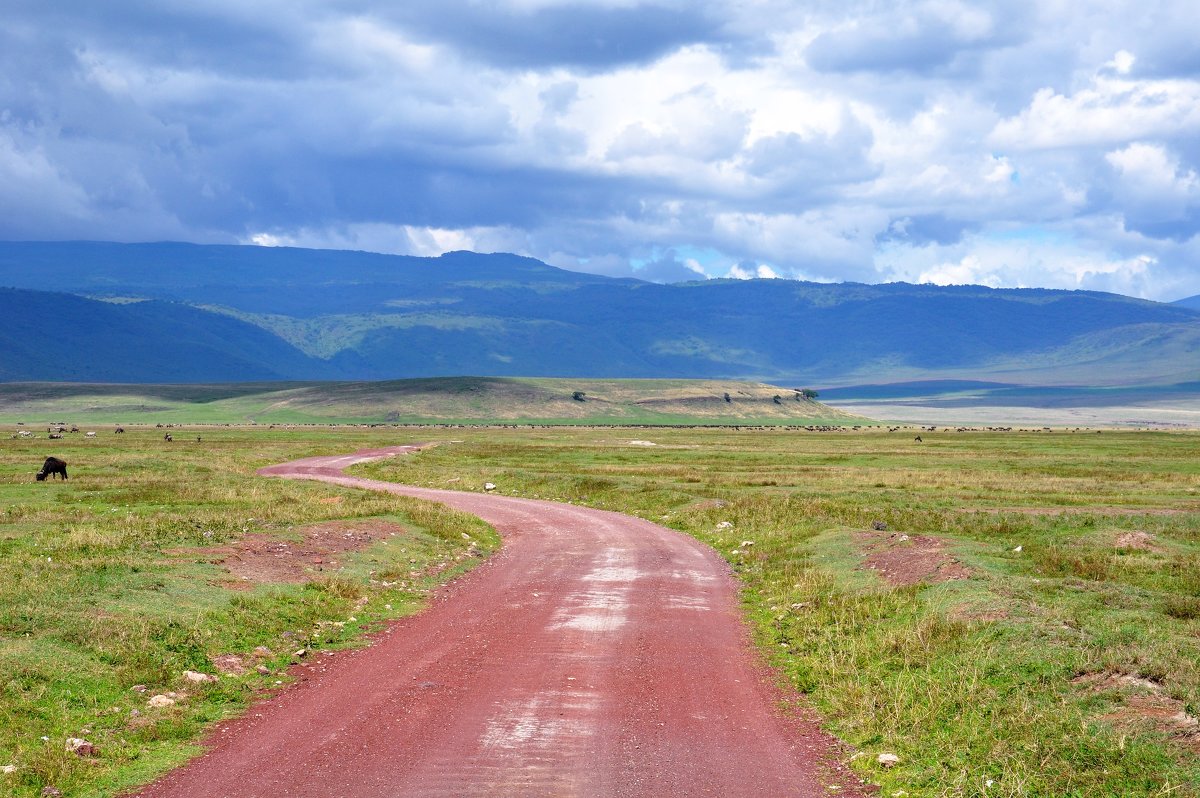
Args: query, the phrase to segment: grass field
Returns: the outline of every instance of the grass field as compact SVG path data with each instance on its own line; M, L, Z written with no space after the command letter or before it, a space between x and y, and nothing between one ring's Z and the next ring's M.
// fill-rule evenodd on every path
M177 429L172 445L154 428L95 438L0 440L0 763L17 769L0 777L0 795L35 796L49 783L71 796L107 796L186 757L205 723L241 709L252 696L273 688L294 651L344 645L376 623L417 606L433 580L473 561L462 534L490 548L488 530L471 518L392 497L253 476L261 465L321 453L426 440L440 444L417 455L358 467L361 473L440 488L497 483L499 492L569 501L633 513L695 535L726 556L744 583L744 601L756 638L781 674L800 687L854 753L854 766L888 796L1074 796L1199 795L1200 685L1200 435L1192 433L928 433L864 431L637 429ZM354 519L395 522L404 532L345 558L343 570L313 571L306 584L236 584L211 552L253 533L295 542L311 524ZM248 655L260 644L274 652L258 661L267 672L188 686L183 670L211 671L218 654ZM32 473L51 452L70 462L70 482L34 483ZM922 559L934 567L925 579L891 580L894 565ZM91 758L65 752L66 738L85 737L99 749ZM147 695L187 693L171 708L150 709ZM887 771L875 763L879 752L897 753L901 764Z
M810 696L834 732L859 752L854 763L865 778L883 785L882 795L1077 796L1195 795L1200 778L1200 560L1200 435L1158 433L924 433L919 445L910 433L630 431L492 431L409 458L359 467L373 476L429 485L497 483L501 492L571 501L631 513L680 529L711 544L730 560L745 584L744 601L758 640L781 672ZM869 566L868 549L904 563L931 547L968 578L894 585ZM881 752L898 754L902 763L888 771L875 763Z
M476 518L404 498L254 476L257 467L320 452L345 451L381 443L381 434L204 430L202 443L176 429L172 445L154 428L87 440L80 434L63 441L9 440L0 441L0 765L16 769L0 776L0 796L37 796L49 785L70 796L109 796L195 754L194 742L207 723L244 709L252 698L276 688L291 662L319 659L321 651L351 644L383 621L418 609L431 586L474 562L497 543L492 530ZM242 579L222 566L220 549L251 536L300 549L306 533L335 520L334 540L366 524L392 532L363 550L293 562L305 582ZM185 670L216 675L215 659L224 655L240 656L249 673L194 685L183 676ZM69 481L35 482L32 474L51 451L68 462ZM65 750L68 738L87 739L97 750L85 758ZM175 705L153 709L147 701L157 695L175 696Z

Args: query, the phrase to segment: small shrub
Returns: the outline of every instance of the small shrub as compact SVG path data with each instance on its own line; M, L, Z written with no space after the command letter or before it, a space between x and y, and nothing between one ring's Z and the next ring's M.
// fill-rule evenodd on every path
M1166 597L1163 610L1167 615L1180 620L1192 620L1200 618L1200 597L1175 595Z

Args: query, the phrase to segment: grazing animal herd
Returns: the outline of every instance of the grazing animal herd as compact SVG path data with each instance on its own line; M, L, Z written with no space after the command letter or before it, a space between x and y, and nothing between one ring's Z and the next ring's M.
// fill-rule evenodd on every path
M59 476L63 481L68 478L66 461L54 456L49 456L45 460L41 468L35 475L36 481L45 481L48 477ZM65 425L47 427L48 439L55 440L62 440L67 429ZM24 439L37 437L29 430L20 430L11 437ZM96 436L96 432L90 431L85 433L85 438L93 440ZM124 433L125 429L118 425L113 432L118 434ZM172 435L168 432L164 437L164 441L173 441ZM72 425L69 430L76 433L80 431L78 426ZM197 442L201 440L198 435Z

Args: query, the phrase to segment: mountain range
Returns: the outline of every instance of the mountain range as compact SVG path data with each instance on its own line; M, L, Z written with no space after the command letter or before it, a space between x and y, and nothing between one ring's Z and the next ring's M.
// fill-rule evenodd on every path
M342 251L171 243L0 242L0 323L0 381L197 382L262 380L387 379L444 375L749 378L784 384L827 386L923 379L982 379L1044 385L1067 384L1119 385L1184 382L1200 378L1200 307L1195 297L1172 305L1099 292L904 284L827 284L782 280L712 280L666 285L566 271L516 255L457 252L426 258Z

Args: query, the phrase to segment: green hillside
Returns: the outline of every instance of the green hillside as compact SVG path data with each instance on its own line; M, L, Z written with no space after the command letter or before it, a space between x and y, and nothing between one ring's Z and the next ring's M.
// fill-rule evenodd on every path
M212 424L443 423L649 424L758 425L856 424L864 418L823 405L789 388L749 382L709 380L624 380L460 377L371 382L270 383L186 385L16 383L0 384L0 422L11 425L21 422L32 428L54 422L105 424L200 423Z
M0 242L0 284L14 287L0 290L0 379L105 382L211 382L273 379L368 380L455 376L740 379L787 385L842 385L930 379L981 379L1049 385L1077 382L1096 385L1187 382L1200 372L1200 311L1181 304L1165 304L1100 292L895 284L822 284L785 280L715 280L665 285L565 271L526 257L460 252L425 258L321 250L180 244L42 243ZM43 292L48 274L72 295Z

